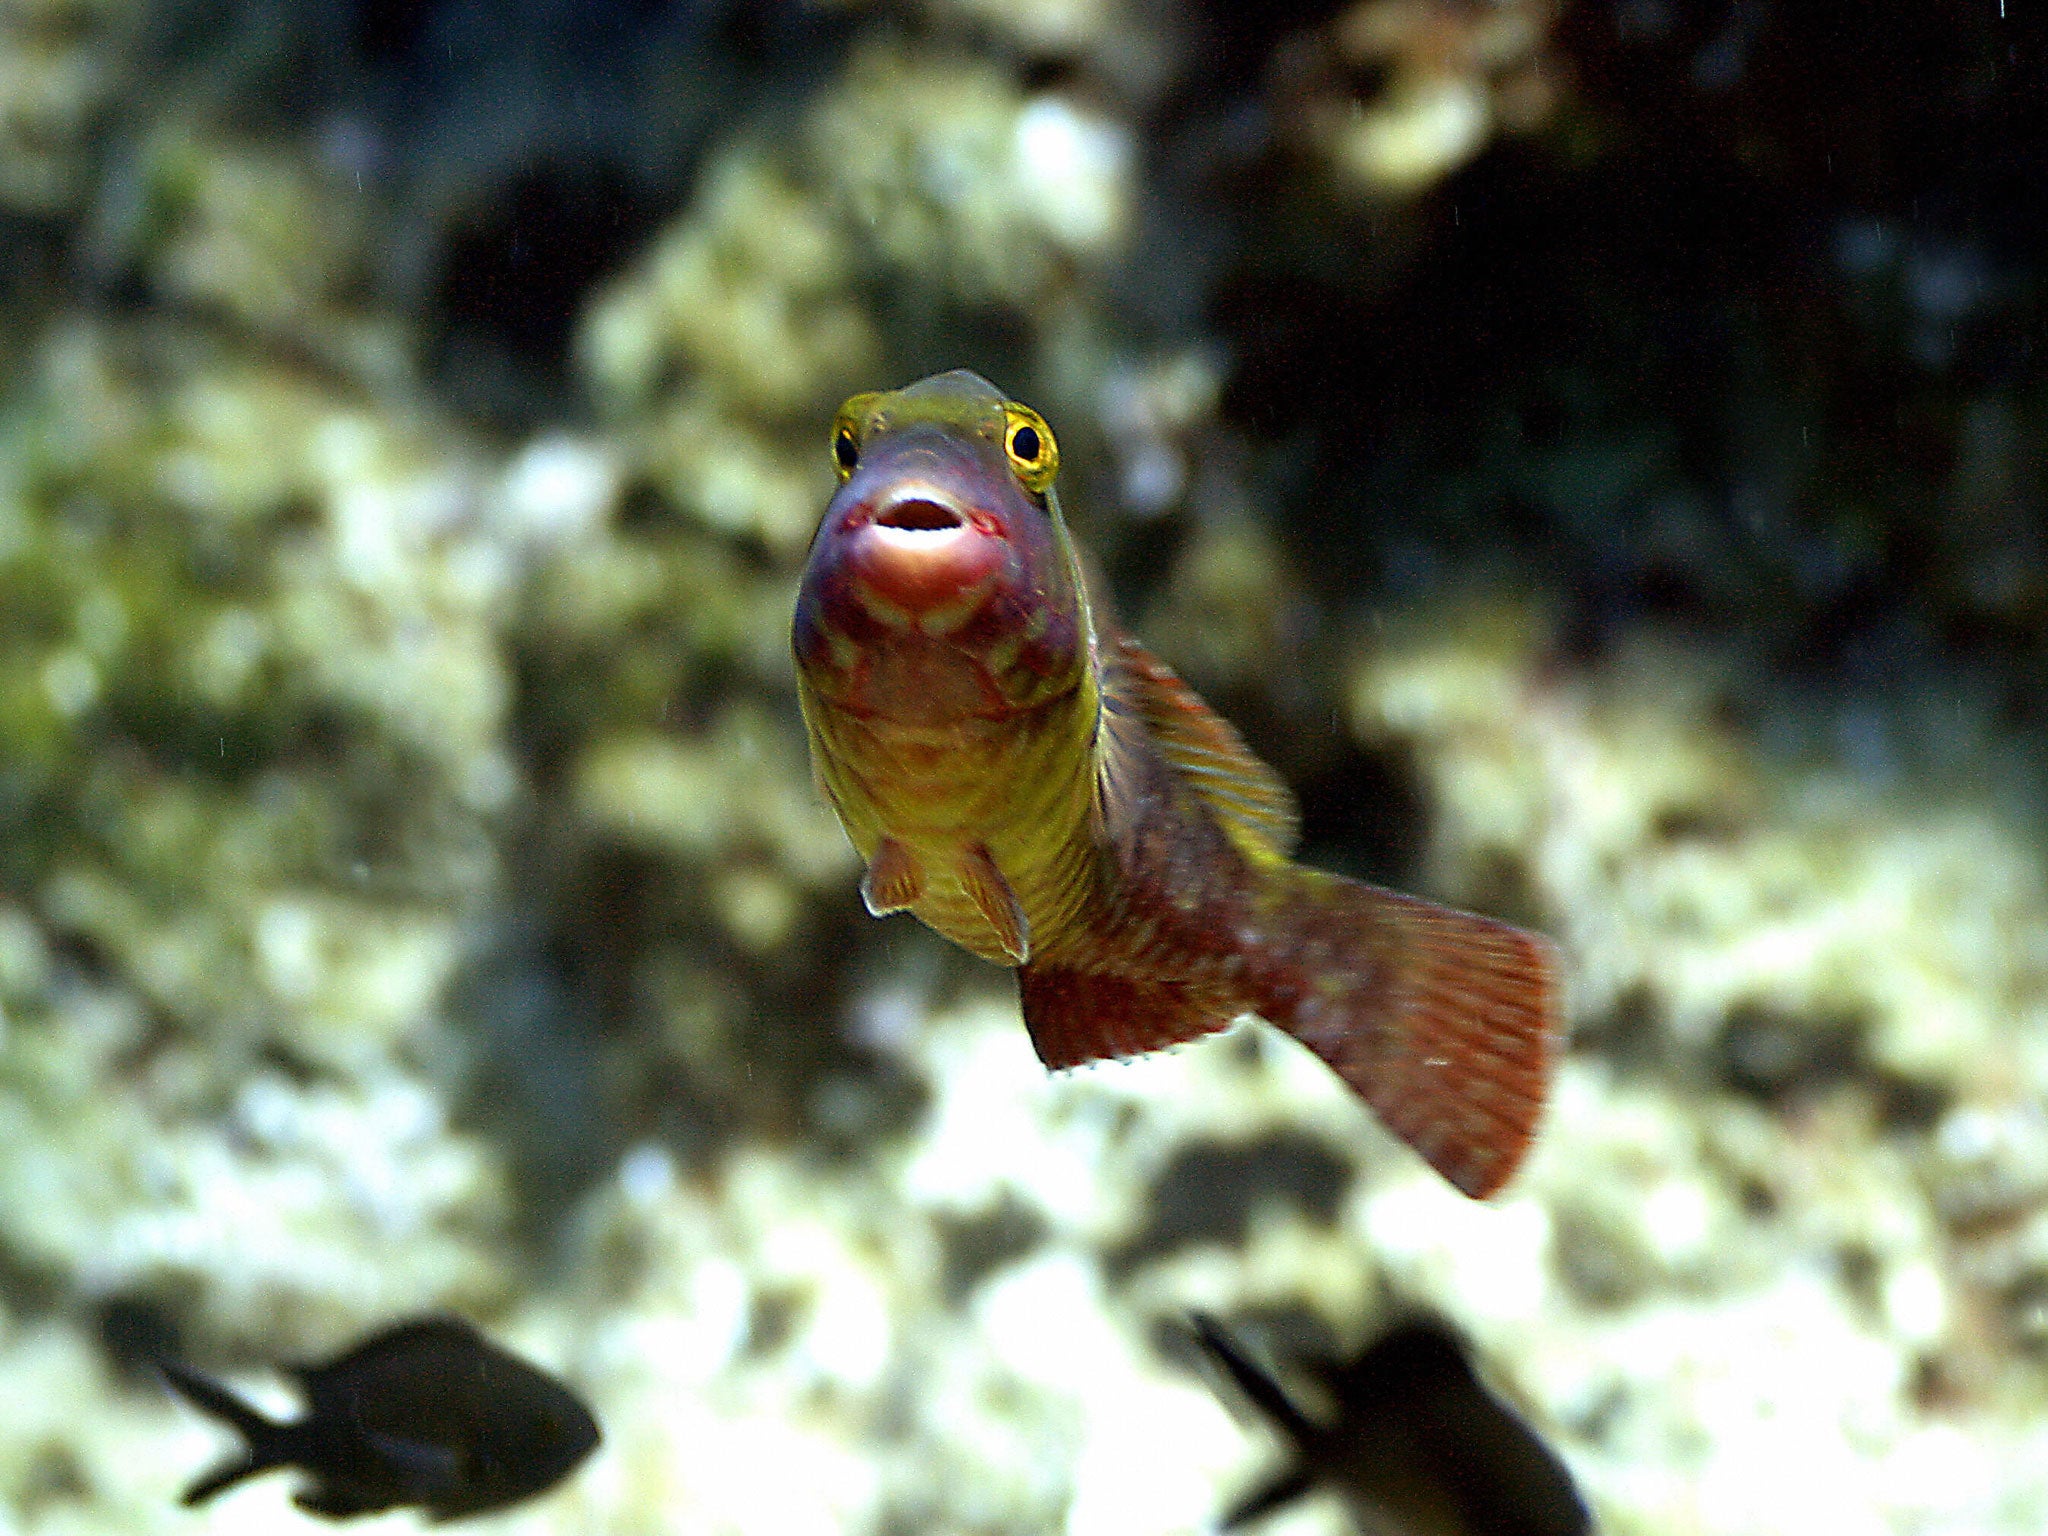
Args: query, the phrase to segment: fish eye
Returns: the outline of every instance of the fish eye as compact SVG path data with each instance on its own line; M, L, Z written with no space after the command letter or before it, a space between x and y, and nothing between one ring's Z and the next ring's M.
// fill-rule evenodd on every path
M1036 412L1017 404L1006 404L1005 409L1005 450L1013 471L1028 490L1040 494L1050 487L1059 465L1057 444L1048 426Z
M847 480L859 462L861 451L862 426L876 397L871 391L851 396L839 409L833 425L831 453L836 474L841 482Z

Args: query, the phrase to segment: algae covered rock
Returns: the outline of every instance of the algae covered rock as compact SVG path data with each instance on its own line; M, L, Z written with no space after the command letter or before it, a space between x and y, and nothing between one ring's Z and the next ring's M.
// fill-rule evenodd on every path
M2019 1462L1997 1475L1999 1493L1928 1492L1900 1470L1951 1436L1947 1405L1969 1401L1989 1445L2029 1434L2035 1367L1990 1345L1981 1330L2023 1335L2031 1270L2008 1238L1988 1244L1965 1213L1981 1198L2005 1210L2033 1206L2027 1132L2011 1098L2038 1094L2041 929L2047 919L2031 821L2012 802L1963 783L1907 803L1896 788L1823 762L1771 756L1728 723L1728 673L1700 654L1623 657L1603 673L1566 680L1545 662L1544 627L1523 607L1442 616L1436 629L1376 647L1353 673L1353 722L1373 740L1408 752L1436 813L1430 857L1440 886L1535 912L1572 947L1583 1041L1618 1064L1569 1067L1528 1184L1552 1222L1556 1327L1580 1332L1579 1366L1606 1359L1619 1378L1573 1386L1585 1470L1620 1529L1660 1529L1671 1519L1708 1519L1711 1529L1757 1529L1786 1505L1748 1493L1755 1456L1841 1469L1811 1516L1890 1530L1928 1510L2017 1530L2044 1490ZM1765 1415L1777 1426L1770 1451L1723 1438L1720 1416ZM1761 1341L1795 1336L1812 1361L1783 1378ZM1725 1344L1678 1342L1729 1328Z
M122 0L25 0L0 15L0 204L12 212L40 216L75 212L93 187L94 133L137 78L136 41L148 8Z
M447 1124L441 996L461 957L460 912L488 891L494 873L483 818L502 799L489 722L501 706L489 672L465 671L452 611L413 621L433 634L412 692L389 670L372 693L355 693L337 663L361 667L415 599L402 589L356 586L356 630L306 617L307 567L333 558L342 494L322 498L323 527L266 542L287 496L322 497L319 472L256 497L153 474L171 415L143 380L127 380L129 421L100 462L53 455L17 484L20 537L4 564L18 723L0 753L9 790L20 982L8 1009L5 1244L18 1262L85 1298L197 1285L201 1312L220 1330L310 1341L392 1306L496 1297L506 1209L495 1163ZM321 716L390 723L389 758L306 749ZM305 417L308 433L347 433L348 406L328 398ZM398 1240L422 1261L401 1273L377 1258ZM119 507L118 533L102 525L104 506Z

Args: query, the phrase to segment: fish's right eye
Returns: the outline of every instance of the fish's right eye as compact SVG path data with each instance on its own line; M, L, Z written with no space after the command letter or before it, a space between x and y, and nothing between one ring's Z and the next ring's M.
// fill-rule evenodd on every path
M863 438L868 430L883 424L873 408L878 396L873 392L864 392L849 397L837 412L832 429L831 450L835 472L842 483L849 479L861 456Z

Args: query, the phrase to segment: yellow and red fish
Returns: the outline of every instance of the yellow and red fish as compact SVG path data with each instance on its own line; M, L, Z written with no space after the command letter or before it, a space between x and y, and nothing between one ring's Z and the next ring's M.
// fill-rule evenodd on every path
M875 915L905 910L982 958L1017 969L1024 1024L1049 1069L1142 1053L1207 1034L1254 1012L1310 1047L1453 1185L1476 1198L1497 1191L1524 1157L1543 1104L1560 1038L1555 952L1539 935L1290 862L1298 816L1289 789L1176 674L1131 638L1100 622L1054 490L1059 449L1045 420L970 371L954 370L896 392L855 395L838 413L831 450L840 481L811 546L792 626L799 692L818 778L866 866L861 893Z

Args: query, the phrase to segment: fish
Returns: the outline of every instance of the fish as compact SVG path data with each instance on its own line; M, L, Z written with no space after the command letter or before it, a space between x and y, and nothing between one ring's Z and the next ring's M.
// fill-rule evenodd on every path
M1240 1529L1321 1488L1339 1495L1358 1528L1370 1536L1582 1536L1591 1529L1591 1516L1564 1463L1519 1416L1478 1380L1463 1342L1440 1319L1418 1315L1395 1324L1350 1363L1319 1362L1313 1374L1335 1411L1327 1423L1311 1415L1250 1359L1216 1319L1197 1313L1190 1322L1201 1352L1290 1443L1292 1460L1236 1502L1217 1524L1222 1532Z
M1141 1054L1201 1037L1253 1013L1307 1046L1457 1190L1482 1199L1505 1185L1531 1145L1561 1044L1559 963L1552 943L1534 932L1294 863L1300 815L1287 784L1173 671L1107 616L1059 507L1057 439L1043 417L964 368L892 392L855 394L838 412L829 444L839 484L823 512L799 583L791 629L799 700L817 781L865 865L860 895L875 916L904 911L981 958L1015 969L1023 1024L1048 1070Z
M181 1497L185 1507L197 1506L245 1479L277 1467L294 1467L311 1477L293 1499L307 1513L338 1521L412 1505L437 1522L489 1512L544 1492L565 1477L599 1445L600 1429L590 1410L565 1385L493 1345L461 1318L432 1316L399 1323L376 1333L324 1364L287 1368L306 1399L304 1416L284 1423L268 1417L218 1383L173 1358L155 1362L165 1381L194 1406L237 1430L245 1448L197 1478Z

